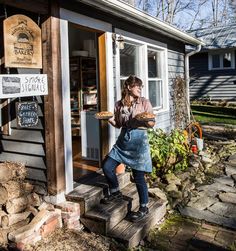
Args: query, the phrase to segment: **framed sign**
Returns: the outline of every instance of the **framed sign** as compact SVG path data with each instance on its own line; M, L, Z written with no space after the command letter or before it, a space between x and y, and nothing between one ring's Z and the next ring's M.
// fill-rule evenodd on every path
M20 127L32 127L37 125L39 120L38 119L38 103L34 101L29 101L25 102L17 102L16 105L16 109L17 125Z
M42 51L41 30L37 24L33 20L28 17L24 15L13 15L4 20L3 24L4 26L4 49L5 63L5 67L22 68L42 68Z
M30 96L47 95L48 93L48 88L47 75L45 74L2 74L4 75L0 75L0 98L8 98L21 97Z

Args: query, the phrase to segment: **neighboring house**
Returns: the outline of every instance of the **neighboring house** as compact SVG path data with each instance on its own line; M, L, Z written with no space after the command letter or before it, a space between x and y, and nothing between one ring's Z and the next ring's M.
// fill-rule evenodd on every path
M191 31L191 34L202 40L206 45L202 47L202 50L198 53L190 57L190 96L191 100L198 99L224 100L229 101L236 101L236 76L235 65L236 33L236 24L230 24L220 27L213 27Z
M0 2L0 10L6 10L8 16L19 14L26 15L38 23L42 31L43 68L40 72L48 75L48 96L37 96L40 108L40 123L32 128L18 128L14 112L14 102L18 100L11 100L11 117L7 111L2 113L2 126L11 130L3 131L1 139L2 149L0 156L1 161L11 160L24 162L28 169L28 178L34 181L39 181L46 184L49 194L56 195L63 195L73 190L73 165L79 166L81 158L77 158L80 153L78 149L82 149L83 161L94 159L101 168L101 161L115 142L117 131L105 122L98 123L94 118L94 114L98 111L106 110L113 111L114 103L121 95L121 83L131 74L135 74L143 80L144 84L143 95L151 100L156 116L156 127L169 131L176 126L173 119L174 107L172 96L172 82L178 76L185 77L185 67L187 58L185 49L186 45L199 46L202 42L188 34L173 27L118 0L91 0L57 1L35 0L33 5L28 1L21 1L9 0ZM22 73L22 69L10 69L8 73ZM1 74L7 73L2 60ZM3 28L0 35L2 48ZM26 69L25 73L30 73L30 69ZM0 58L4 57L3 50ZM6 13L1 13L2 17Z

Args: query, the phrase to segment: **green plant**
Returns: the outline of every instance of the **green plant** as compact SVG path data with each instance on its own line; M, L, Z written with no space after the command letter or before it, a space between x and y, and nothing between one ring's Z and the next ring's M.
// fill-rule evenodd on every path
M172 130L169 134L164 132L162 129L149 129L148 133L150 148L153 165L152 179L158 176L162 176L167 173L174 172L180 170L185 170L188 166L189 149L186 144L186 139L184 134L182 130L176 129Z

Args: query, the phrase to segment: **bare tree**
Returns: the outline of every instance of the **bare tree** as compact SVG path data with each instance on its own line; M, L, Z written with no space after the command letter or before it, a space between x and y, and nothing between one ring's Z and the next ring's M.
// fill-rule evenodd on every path
M122 0L133 6L135 6L135 0Z
M221 25L225 25L232 20L235 21L235 14L233 15L232 9L236 10L236 0L178 0L136 0L136 7L137 7L162 20L175 25L181 29L188 30L193 28L208 27Z

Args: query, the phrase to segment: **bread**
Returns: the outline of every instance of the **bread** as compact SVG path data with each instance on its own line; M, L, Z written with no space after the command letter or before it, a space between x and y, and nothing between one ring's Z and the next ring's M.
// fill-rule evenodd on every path
M95 114L95 117L98 119L108 119L112 117L113 117L113 113L108 111L101 111L103 112L99 112Z
M134 117L138 120L141 121L148 121L153 120L155 119L155 115L153 113L143 112L138 114Z

